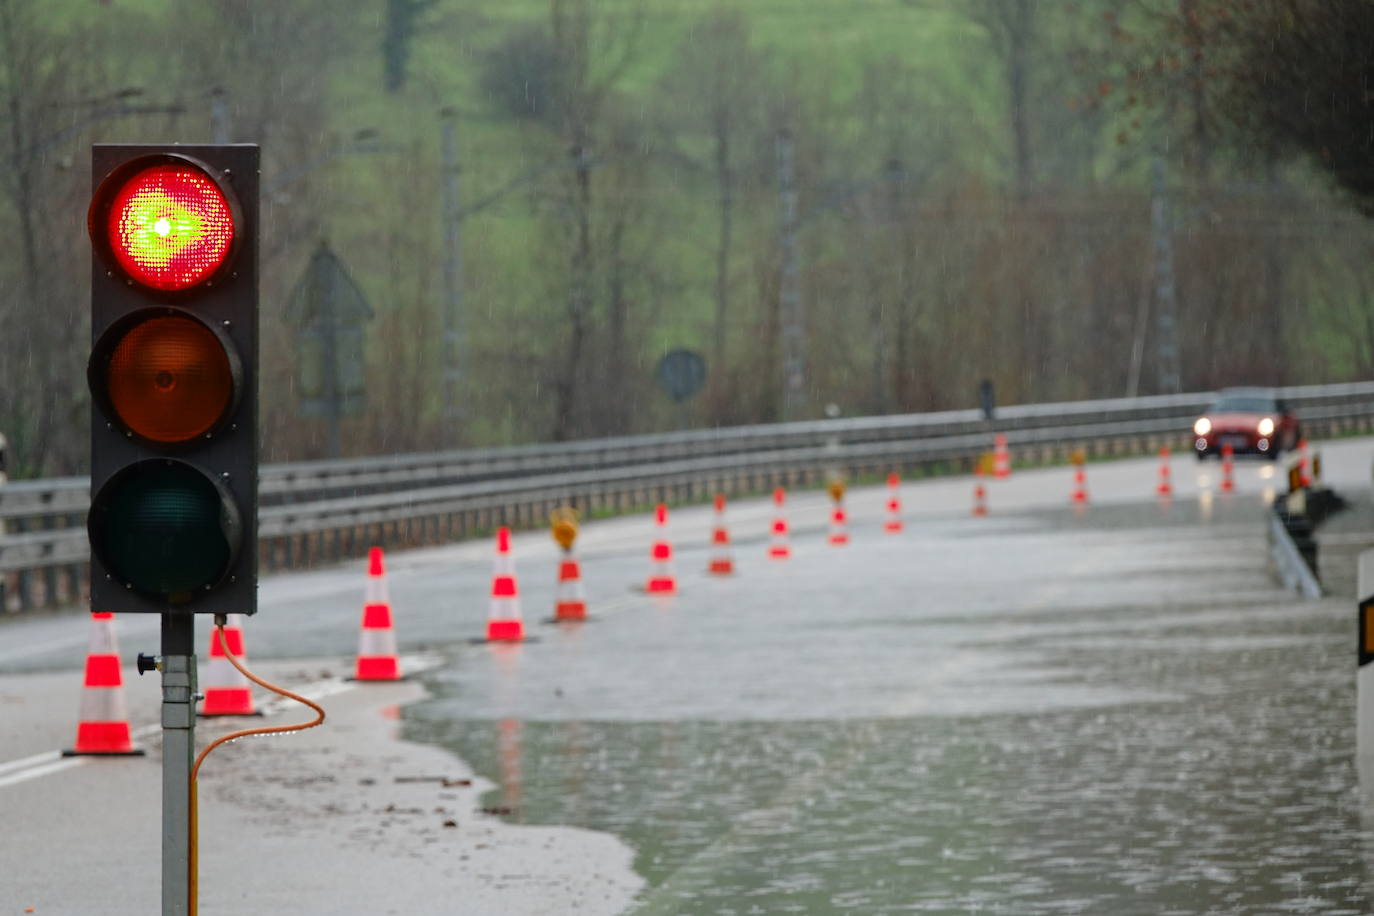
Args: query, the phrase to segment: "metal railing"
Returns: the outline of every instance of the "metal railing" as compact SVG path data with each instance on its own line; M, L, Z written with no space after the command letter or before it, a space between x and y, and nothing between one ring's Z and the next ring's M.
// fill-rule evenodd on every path
M837 419L499 448L271 465L260 470L259 564L267 570L299 567L361 555L369 545L416 546L464 538L503 525L540 525L554 506L569 503L588 513L620 512L657 501L702 501L718 491L733 495L821 483L828 474L942 473L970 470L975 459L991 447L993 431L1004 433L1016 458L1023 463L1050 463L1081 447L1094 457L1135 454L1162 446L1189 447L1191 421L1213 400L1211 393L1003 407L991 423L978 410ZM83 518L90 499L85 477L13 482L0 489L0 607L11 611L79 601L84 583L87 543ZM1374 382L1280 389L1309 433L1326 435L1371 430L1374 419Z
M1270 512L1269 516L1268 539L1271 563L1279 581L1285 589L1292 590L1309 599L1319 599L1324 594L1318 578L1312 567L1302 554L1293 536L1277 512Z

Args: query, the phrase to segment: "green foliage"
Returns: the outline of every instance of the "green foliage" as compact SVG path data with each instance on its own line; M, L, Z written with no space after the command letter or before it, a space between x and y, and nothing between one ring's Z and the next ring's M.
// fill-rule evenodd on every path
M1211 172L1199 172L1186 83L1164 64L1184 40L1165 0L1149 0L1120 17L1109 0L1024 0L1034 28L1008 33L995 5L969 0L511 0L478 4L456 0L125 0L107 7L71 0L0 0L0 40L26 52L0 61L0 112L18 105L24 136L0 119L0 229L13 238L28 213L62 214L47 250L77 253L88 141L211 140L216 88L223 90L229 138L264 144L264 456L271 461L321 456L324 424L296 413L297 334L283 312L289 292L323 237L345 262L378 316L368 327L368 413L345 423L349 451L371 453L776 419L780 392L777 131L786 125L796 138L809 412L834 401L846 414L970 407L980 378L994 378L1003 402L1123 395L1134 343L1153 353L1152 321L1137 321L1152 284L1147 161L1172 138L1178 281L1187 386L1331 380L1369 371L1374 334L1358 256L1325 257L1337 243L1367 251L1368 229L1323 198L1308 172L1252 162L1220 132L1209 133ZM14 251L0 252L0 289L54 305L63 320L41 336L0 335L0 366L7 375L32 358L51 366L50 394L36 399L0 385L0 422L31 473L77 473L83 464L85 332L79 273L29 268ZM463 420L445 419L440 374L446 296L439 111L457 110L465 344ZM678 411L652 384L657 359L679 345L708 355L708 390ZM84 101L123 86L142 87L140 101L180 110L92 119ZM69 135L37 157L31 144L67 130Z

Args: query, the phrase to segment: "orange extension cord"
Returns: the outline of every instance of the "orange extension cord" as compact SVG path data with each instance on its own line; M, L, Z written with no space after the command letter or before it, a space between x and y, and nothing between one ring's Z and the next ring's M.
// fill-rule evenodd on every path
M278 726L267 726L236 731L219 737L203 749L197 757L192 768L190 780L189 819L190 845L189 868L189 916L196 916L198 905L198 805L197 778L199 770L206 757L220 745L245 737L260 735L279 734L308 729L322 724L325 719L325 710L316 703L297 694L270 683L248 671L234 655L228 651L224 634L225 616L215 615L215 637L219 648L237 670L251 681L268 690L306 705L317 713L316 718L310 722Z

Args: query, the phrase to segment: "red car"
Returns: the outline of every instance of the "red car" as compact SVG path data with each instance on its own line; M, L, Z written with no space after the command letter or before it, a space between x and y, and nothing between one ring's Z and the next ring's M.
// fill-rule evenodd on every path
M1220 455L1224 446L1230 446L1235 454L1252 453L1275 460L1281 451L1295 449L1300 435L1298 420L1290 408L1268 389L1231 388L1223 390L1205 413L1194 422L1193 431L1195 437L1194 448L1199 460L1210 454Z

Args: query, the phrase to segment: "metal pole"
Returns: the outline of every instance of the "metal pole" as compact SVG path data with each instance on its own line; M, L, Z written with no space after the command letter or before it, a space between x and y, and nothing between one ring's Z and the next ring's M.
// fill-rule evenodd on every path
M328 457L334 459L341 458L341 438L342 396L340 376L338 337L339 323L336 295L337 270L329 270L321 283L321 296L319 304L324 331L323 340L324 395L327 417Z
M222 87L216 87L210 91L211 107L210 115L211 119L212 142L218 144L230 143L229 113L226 90Z
M196 665L194 653L194 616L189 614L162 614L161 621L162 724L163 731L162 864L162 916L190 916L191 873L190 778L194 752L194 704L196 692Z
M795 183L793 142L789 132L785 130L778 133L777 144L781 222L780 228L781 270L779 294L780 328L783 357L783 420L798 419L803 406L805 363L804 317L799 284L798 223L798 197Z
M1177 394L1182 390L1179 345L1177 331L1177 310L1172 241L1172 229L1163 160L1156 156L1152 168L1152 227L1156 293L1157 367L1159 394Z
M891 157L885 165L886 204L885 223L882 232L884 238L881 250L891 250L889 246L900 240L902 247L892 260L896 267L896 288L891 295L898 317L899 343L906 333L905 273L909 268L907 261L909 251L905 245L905 233L902 227L903 212L902 199L905 186L905 170L900 160ZM873 356L872 370L872 409L879 415L888 413L889 409L886 349L885 306L884 299L888 294L887 290L880 290L872 299L870 315L870 345Z
M457 113L452 107L441 109L441 204L444 244L443 279L444 289L443 338L441 351L443 402L443 442L447 445L457 445L459 441L457 426L463 415L460 386L464 365L463 279L461 245L460 179L461 169L458 160L456 132Z

